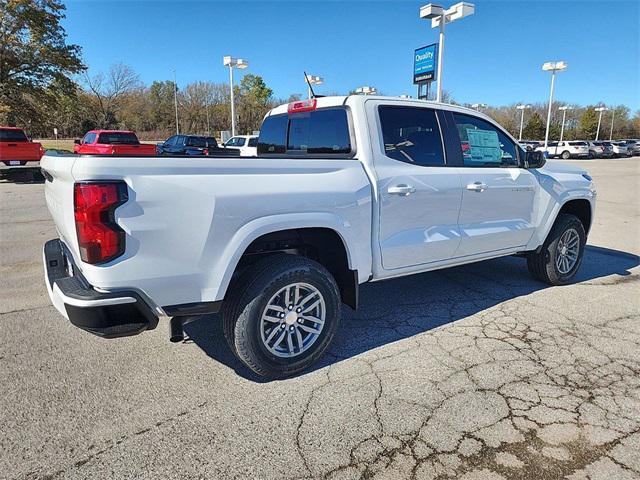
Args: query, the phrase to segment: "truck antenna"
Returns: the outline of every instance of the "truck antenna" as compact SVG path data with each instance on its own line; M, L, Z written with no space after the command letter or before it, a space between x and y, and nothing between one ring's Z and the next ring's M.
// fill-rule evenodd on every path
M306 71L303 71L304 73L306 83L307 83L311 93L311 98L316 98L316 95L310 82L307 74Z

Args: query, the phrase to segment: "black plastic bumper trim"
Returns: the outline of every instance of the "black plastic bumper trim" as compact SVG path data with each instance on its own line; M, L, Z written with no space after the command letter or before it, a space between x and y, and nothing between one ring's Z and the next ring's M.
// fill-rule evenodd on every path
M199 302L182 304L166 306L162 308L167 315L171 317L180 316L201 315L217 313L220 311L223 301L214 301L212 302Z
M65 303L65 309L71 323L81 329L104 338L115 338L139 334L146 330L153 330L158 325L158 317L152 309L137 292L128 290L115 292L98 292L91 287L81 274L73 262L71 255L66 255L63 243L58 239L47 241L44 247L45 266L47 278L51 289L55 284L66 297L86 301L110 299L122 297L131 297L135 299L135 303L126 303L110 305L80 307ZM68 273L69 267L73 273L73 277Z

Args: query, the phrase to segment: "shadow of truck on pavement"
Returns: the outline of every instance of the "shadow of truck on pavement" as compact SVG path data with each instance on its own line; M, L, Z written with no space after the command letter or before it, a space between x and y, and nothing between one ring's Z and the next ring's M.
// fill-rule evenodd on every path
M302 375L384 345L413 336L476 314L496 305L547 288L567 288L563 287L551 287L534 280L529 276L525 259L518 257L506 257L497 259L380 282L360 285L360 308L355 312L343 306L343 318L333 342L323 357ZM258 382L270 381L256 375L240 362L229 349L223 335L220 315L209 315L184 326L189 339L205 351L211 358L228 366L245 378ZM587 245L583 262L574 283L586 282L614 275L630 276L630 270L640 264L640 256L606 248Z

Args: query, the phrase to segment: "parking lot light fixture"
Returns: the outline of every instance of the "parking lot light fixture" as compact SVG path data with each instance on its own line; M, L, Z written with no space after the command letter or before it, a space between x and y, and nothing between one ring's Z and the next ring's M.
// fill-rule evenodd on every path
M361 86L363 87L358 87L355 91L356 94L363 95L376 95L378 90L374 87L368 86Z
M234 97L233 74L233 68L244 69L248 67L248 62L243 59L237 59L231 56L223 56L223 65L229 67L230 83L230 104L231 116L232 136L235 136L236 126L235 112Z
M542 71L551 71L552 73L550 92L550 96L548 109L547 122L546 126L544 148L546 149L548 145L549 128L550 128L551 111L553 99L555 76L556 72L562 71L566 69L568 65L563 61L559 61L555 62L547 62L542 65Z
M308 98L311 99L312 95L312 90L310 85L321 85L325 82L324 81L323 77L312 75L308 75L307 73L306 78L306 82L308 89Z
M464 2L460 2L445 10L442 6L435 4L428 4L421 7L419 15L421 19L430 19L432 28L439 27L438 61L436 81L437 81L436 102L442 102L442 81L445 25L452 22L474 14L475 10L475 4Z
M565 105L558 108L558 110L563 112L562 122L561 127L560 137L559 141L562 142L563 140L563 136L565 123L566 117L566 111L573 109L570 107Z
M521 104L516 106L516 109L521 110L521 118L518 141L521 141L522 139L523 124L524 112L525 109L530 109L532 105L526 104Z
M595 108L595 111L599 112L598 122L595 140L598 141L599 137L599 133L601 124L602 114L603 112L608 110L608 108L604 106L600 106L600 107Z
M472 108L477 109L475 110L481 111L482 108L486 108L487 106L487 104L481 103L474 103L473 105L472 103Z

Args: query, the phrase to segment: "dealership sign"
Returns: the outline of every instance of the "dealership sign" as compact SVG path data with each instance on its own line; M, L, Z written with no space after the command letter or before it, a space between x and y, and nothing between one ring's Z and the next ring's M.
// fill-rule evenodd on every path
M414 57L414 68L413 83L416 84L427 83L433 81L435 77L437 50L437 44L432 44L415 50Z

